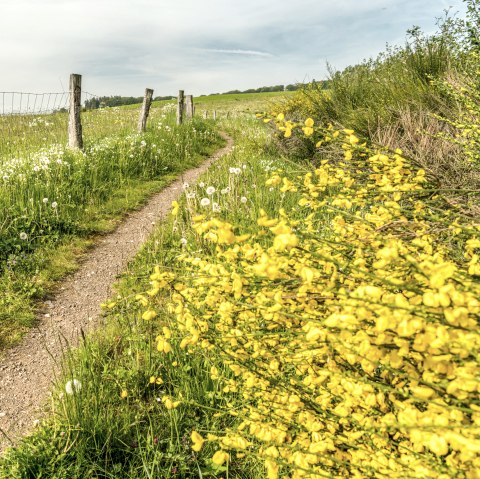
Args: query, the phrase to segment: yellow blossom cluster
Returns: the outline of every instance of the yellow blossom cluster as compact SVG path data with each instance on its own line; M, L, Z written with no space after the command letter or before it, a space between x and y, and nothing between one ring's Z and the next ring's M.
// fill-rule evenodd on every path
M222 384L224 394L232 396L238 424L210 439L220 446L212 459L217 465L233 459L233 453L254 455L263 461L268 479L282 477L314 479L328 477L363 478L480 478L480 239L479 226L461 220L426 183L425 172L413 166L399 151L372 151L350 130L325 129L318 143L329 142L336 153L299 178L287 178L275 173L266 184L294 197L297 206L289 212L281 208L275 216L261 210L254 233L244 234L232 224L218 218L194 217L193 230L198 237L213 245L214 255L178 257L178 275L156 271L152 277L152 290L171 290L171 311L176 318L175 334L181 347L209 357L226 366L232 374L222 375L212 366L211 377ZM168 354L172 333L167 329L157 338L158 350ZM301 127L307 137L320 134L310 118ZM193 451L201 451L204 441L199 433L192 432ZM292 126L280 114L275 121L287 136ZM152 299L146 297L146 317L152 309Z

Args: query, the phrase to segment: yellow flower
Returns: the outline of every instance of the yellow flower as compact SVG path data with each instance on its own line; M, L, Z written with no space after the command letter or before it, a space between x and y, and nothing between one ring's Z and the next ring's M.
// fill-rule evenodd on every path
M274 240L273 247L275 250L280 251L289 250L297 246L298 246L299 242L298 238L295 234L289 233L284 234L280 234L276 236Z
M157 343L157 350L166 354L172 351L172 348L170 344L165 337L161 336L156 337Z
M229 454L222 450L218 450L213 456L211 460L212 460L212 462L218 465L222 465L225 462L229 460Z
M448 453L449 449L448 444L445 438L436 434L433 434L429 442L428 441L428 446L433 453L440 456L444 456Z
M180 401L174 401L168 396L164 396L162 399L162 401L166 408L169 410L177 408L180 403Z
M192 431L191 435L191 439L193 443L192 448L194 451L199 452L202 448L204 443L204 439L202 438L200 434L195 431Z
M172 208L171 215L173 216L177 216L179 211L179 203L176 201L172 201Z
M265 460L265 467L267 471L267 478L270 479L277 479L278 477L278 473L279 467L277 463L269 459Z
M124 399L128 397L128 391L125 389L122 390L120 395L122 399Z
M146 310L142 315L142 319L147 320L151 320L157 316L156 312L152 310Z
M309 119L305 120L305 126L310 128L313 127L314 123L314 120L311 118L307 118Z

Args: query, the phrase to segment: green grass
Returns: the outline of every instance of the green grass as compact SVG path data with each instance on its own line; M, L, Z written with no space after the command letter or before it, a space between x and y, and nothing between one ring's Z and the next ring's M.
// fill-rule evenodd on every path
M271 106L274 102L292 97L293 92L266 92L262 93L234 94L209 95L204 97L194 97L194 104L196 108L197 115L203 115L203 111L207 111L208 117L211 118L213 114L213 110L216 110L219 115L226 115L227 111L229 115L250 114L270 110Z
M91 235L111 230L124 213L142 203L148 196L162 188L182 171L196 165L224 142L213 132L212 125L197 119L177 127L172 108L153 108L149 120L149 129L141 135L135 132L137 111L115 108L88 112L83 115L85 146L84 152L68 150L65 146L66 117L59 114L38 117L35 121L28 117L1 117L0 121L11 126L11 135L2 137L0 148L0 298L0 349L14 344L35 321L35 302L45 297L62 275L72 270L70 259L62 268L56 259L58 247L77 252L79 244L88 244ZM16 152L15 158L10 155L13 148Z
M227 469L215 465L209 460L216 448L208 446L198 454L191 451L191 430L208 431L235 425L235 417L214 414L227 406L228 400L223 396L219 385L210 378L211 361L201 357L191 357L176 345L170 354L163 356L155 349L155 337L164 325L170 324L171 317L163 312L152 324L140 319L142 308L134 296L149 288L149 277L155 265L161 264L167 267L182 249L181 240L189 221L177 223L171 218L158 228L136 257L116 287L118 293L123 299L106 311L107 328L91 337L77 350L72 352L64 367L64 372L55 389L52 403L54 415L17 449L12 450L0 463L0 477L12 479L46 477L54 479L87 477L124 479L176 477L225 477ZM268 147L267 133L258 121L251 118L222 121L222 127L235 137L235 151L219 161L200 179L199 185L188 189L196 197L182 200L198 202L207 195L206 187L214 185L217 191L211 198L220 204L226 215L234 214L236 220L248 224L262 206L272 212L283 202L281 193L262 188L262 183L271 170L283 166L273 147ZM228 477L248 478L262 477L263 469L255 459L232 461L229 466ZM65 383L73 378L83 383L81 392L72 396L65 394ZM160 399L167 395L182 402L177 409L167 410ZM188 248L200 252L208 245L197 244L190 237ZM150 377L161 378L163 384L151 384ZM221 364L216 364L225 374L229 374ZM122 391L127 391L128 397L121 398ZM221 190L228 187L231 191L222 194ZM242 197L248 198L247 203L241 201ZM230 168L238 168L234 174Z

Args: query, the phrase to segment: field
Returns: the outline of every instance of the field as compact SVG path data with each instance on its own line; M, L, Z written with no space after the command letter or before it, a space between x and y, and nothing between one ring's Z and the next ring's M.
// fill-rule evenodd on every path
M333 76L328 94L314 86L270 103L267 95L198 98L197 114L203 110L224 112L217 123L200 119L177 130L161 105L146 134L96 141L98 169L79 169L80 184L99 184L105 170L118 192L137 180L158 181L163 165L152 147L164 138L171 156L168 173L176 173L179 154L184 168L218 144L218 131L226 131L236 142L233 151L215 163L196 185L185 185L182 200L173 203L170 218L159 226L116 285L117 294L103 305L107 326L70 353L53 390L50 415L19 446L7 452L0 462L1 478L117 478L198 477L270 479L369 478L480 479L480 330L480 216L479 212L480 126L479 52L466 40L462 44L446 27L437 36L417 38L417 43ZM91 202L96 212L110 200L101 196L88 200L82 200L82 212L72 212L73 223L96 232L84 208ZM35 204L55 198L57 208L48 203L49 225L66 196L55 196L56 190L37 190ZM17 198L18 184L8 197L20 216L33 193ZM29 241L33 231L13 223L12 238L25 232ZM71 165L84 165L83 157L61 157ZM410 82L390 82L393 71ZM43 218L43 205L38 216L27 225L36 224ZM64 236L82 237L80 228Z
M149 119L149 131L144 134L135 133L140 105L120 108L109 108L84 112L81 118L86 147L82 154L66 150L68 117L66 113L36 116L0 116L0 203L2 207L0 211L0 350L16 342L35 321L35 303L46 298L60 277L75 268L76 260L92 243L92 235L111 230L126 210L137 207L151 193L160 189L182 171L196 164L222 143L214 131L212 123L195 120L179 127L175 126L175 101L154 102ZM216 98L219 117L227 111L237 115L244 114L256 104L259 109L264 109L270 99L279 96L274 94L245 95L245 101L238 109L238 95L204 97L198 106L211 105L211 98Z
M110 109L88 112L83 115L84 135L86 143L84 152L76 152L65 149L68 116L62 114L28 117L0 117L0 124L3 131L0 147L0 179L2 186L0 193L0 262L0 348L10 345L19 339L35 319L35 302L46 297L58 279L75 267L76 260L92 242L93 235L110 230L127 210L136 207L151 193L158 190L182 171L196 164L218 146L221 142L211 125L195 121L176 127L172 106L152 109L149 132L142 134L135 133L138 111Z

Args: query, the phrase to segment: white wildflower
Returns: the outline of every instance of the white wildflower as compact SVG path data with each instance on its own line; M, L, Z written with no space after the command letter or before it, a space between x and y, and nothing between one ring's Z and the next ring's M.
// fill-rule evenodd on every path
M240 202L244 204L247 203L248 200L247 199L245 196L243 196L240 198Z
M70 380L66 383L65 388L67 394L72 395L80 391L82 387L82 385L80 381L76 379L72 379L74 380Z
M216 190L213 186L209 186L208 188L207 186L206 192L208 195L212 195L214 194Z
M203 207L209 206L210 204L210 199L208 198L202 198L200 202L200 205Z
M19 236L22 241L27 240L28 236L27 233L23 232L21 232Z
M58 204L55 200L54 202L52 202L51 206L54 210L55 209L58 207Z

